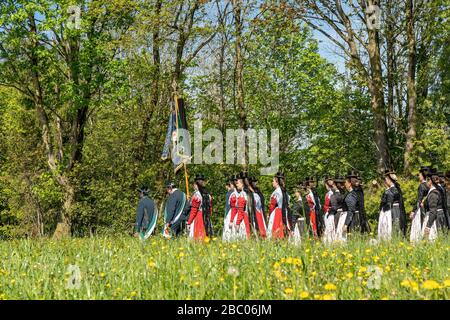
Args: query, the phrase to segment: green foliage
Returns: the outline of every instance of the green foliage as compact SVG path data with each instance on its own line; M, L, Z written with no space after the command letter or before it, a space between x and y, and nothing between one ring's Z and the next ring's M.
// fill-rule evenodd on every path
M450 166L450 126L440 122L427 121L424 126L424 129L420 139L415 140L415 146L412 157L414 163L424 165L431 165L439 167L442 171L449 170Z

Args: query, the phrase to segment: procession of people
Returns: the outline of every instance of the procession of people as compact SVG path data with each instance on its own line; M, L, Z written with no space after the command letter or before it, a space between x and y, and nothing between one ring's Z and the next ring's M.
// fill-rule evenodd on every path
M368 234L372 232L365 210L364 195L361 176L353 170L344 175L325 176L322 181L313 177L307 177L293 188L295 196L292 200L288 193L286 177L282 172L277 172L272 179L273 191L265 204L265 198L258 186L258 180L244 171L229 177L225 182L226 190L222 232L213 228L213 197L206 188L207 178L202 174L197 174L192 185L194 192L190 198L171 181L166 184L168 198L165 206L163 236L168 238L181 236L184 232L191 239L202 240L216 236L227 242L254 238L262 240L276 240L287 239L297 244L307 237L326 243L346 242L349 234ZM421 240L434 240L440 235L447 234L450 227L450 171L445 174L429 167L421 167L418 173L419 182L417 198L412 212L407 215L403 193L396 174L393 170L386 170L382 176L385 189L380 200L377 233L378 241L388 241L396 237L408 237L412 243ZM135 230L145 240L154 232L158 215L157 208L152 200L148 198L148 188L144 187L139 190L141 199L138 207ZM326 191L322 203L317 190L321 181ZM408 217L411 222L410 230L408 235Z

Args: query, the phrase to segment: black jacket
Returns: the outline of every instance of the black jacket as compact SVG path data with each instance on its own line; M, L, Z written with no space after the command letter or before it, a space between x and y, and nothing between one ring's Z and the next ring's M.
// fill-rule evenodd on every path
M418 188L418 194L416 203L414 205L413 211L416 211L419 207L420 209L420 205L425 197L426 197L429 190L428 189L426 182L421 182Z
M187 202L185 194L181 190L177 189L171 193L168 198L166 203L165 212L165 222L170 224L172 229L177 227L181 222L186 220L185 207Z
M400 203L400 195L398 189L394 186L393 186L386 190L385 190L382 196L382 200L381 201L379 210L387 211L392 209L394 203Z
M333 193L330 198L330 205L329 214L336 214L338 210L343 208L343 206L344 198L340 192L341 191L335 190L337 191L333 191Z
M425 206L426 213L429 213L429 217L427 225L428 228L432 228L431 227L436 220L437 218L437 212L439 209L443 209L441 196L439 190L435 189L428 193L425 204Z
M145 196L140 199L138 206L135 227L135 232L139 232L145 229L152 218L155 212L154 213L155 206L154 201L146 196Z
M355 190L352 190L346 194L343 204L343 211L347 211L347 216L345 221L345 225L348 227L352 222L354 214L355 216L355 211L357 211L359 207L359 199L357 194Z

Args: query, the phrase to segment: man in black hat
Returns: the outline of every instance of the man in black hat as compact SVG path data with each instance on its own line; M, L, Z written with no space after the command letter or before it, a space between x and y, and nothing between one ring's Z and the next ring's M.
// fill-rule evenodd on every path
M165 225L163 233L164 237L170 237L171 235L178 236L181 234L184 225L186 221L186 205L187 203L186 194L180 190L176 188L176 184L173 182L166 182L166 190L169 195L166 203L164 215L165 219Z
M141 232L147 232L149 228L152 221L154 221L155 209L155 205L153 200L148 197L149 190L146 186L142 186L139 190L138 188L140 200L138 205L135 226L135 231L134 236L138 236Z

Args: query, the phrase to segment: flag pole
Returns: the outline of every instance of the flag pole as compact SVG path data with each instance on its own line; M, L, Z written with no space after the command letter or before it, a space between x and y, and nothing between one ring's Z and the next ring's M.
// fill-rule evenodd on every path
M189 190L188 175L187 170L186 163L183 162L184 170L185 177L186 189L186 193L188 199L190 197Z
M188 175L186 163L183 160L184 173L185 177L186 191L186 195L188 199L190 197L189 188ZM174 96L175 102L176 121L176 126L178 129L178 114L179 110L178 101L178 96L176 92Z

